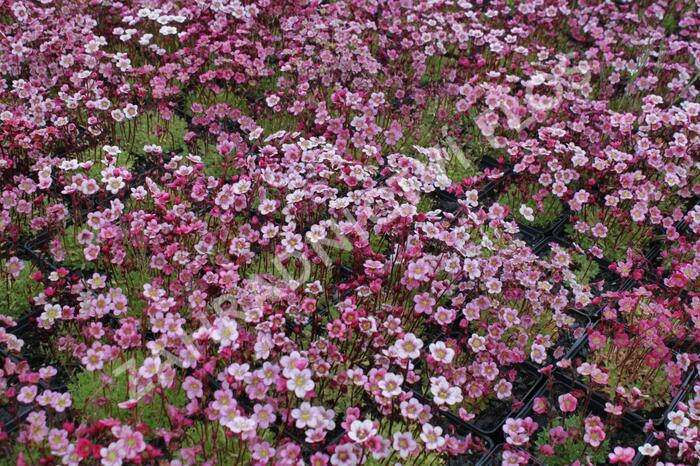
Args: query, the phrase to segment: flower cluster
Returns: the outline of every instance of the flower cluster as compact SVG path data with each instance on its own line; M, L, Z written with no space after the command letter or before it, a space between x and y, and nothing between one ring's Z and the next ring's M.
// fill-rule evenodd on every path
M0 0L0 414L0 455L19 465L246 464L256 465L476 464L487 458L505 464L692 464L698 457L700 286L700 113L697 60L700 19L695 2L573 2L565 0L485 1L322 1L218 0L213 2Z

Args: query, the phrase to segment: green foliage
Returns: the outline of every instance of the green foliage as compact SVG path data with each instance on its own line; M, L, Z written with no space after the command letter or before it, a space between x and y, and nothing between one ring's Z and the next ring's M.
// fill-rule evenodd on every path
M226 428L218 423L204 423L198 422L185 430L182 445L185 448L201 447L202 450L197 457L201 460L211 460L212 456L216 456L219 464L251 464L252 460L250 453L249 446L239 438L235 437L228 438L225 436ZM268 428L259 436L262 440L266 440L269 444L274 445L275 441L274 436Z
M154 390L146 390L142 387L128 387L129 380L133 381L134 373L128 375L131 370L138 370L145 357L142 351L127 353L123 358L112 362L105 366L102 371L89 371L85 370L79 373L68 388L73 400L72 410L76 410L80 419L101 419L111 417L118 419L123 422L145 422L150 428L169 427L169 418L167 412L167 404L182 407L187 403L186 394L174 384L174 388L163 390L161 395ZM141 397L137 407L132 410L121 408L117 405L133 398Z
M575 327L577 321L572 317L566 314L565 324L564 328L558 328L553 318L551 312L543 312L534 319L533 325L527 328L517 325L513 326L506 330L506 334L509 334L516 338L519 333L525 332L530 337L523 350L529 354L535 341L535 336L539 334L549 338L549 341L553 344L552 349L547 351L550 355L560 338L570 331L568 329Z
M477 152L468 150L468 148L458 146L456 142L450 139L436 139L433 137L429 138L425 136L418 145L425 147L439 146L444 148L445 158L440 163L445 173L453 183L461 183L463 179L478 176L481 172L479 164L481 157ZM421 154L416 154L415 158L425 164L429 162L427 158ZM423 132L431 134L438 131L431 128L429 132L427 129ZM429 126L427 122L423 125Z
M35 266L29 261L23 261L24 267L17 278L12 277L7 271L7 261L3 260L0 263L0 303L3 307L1 312L6 315L17 318L30 308L29 299L38 293L42 288L40 283L38 283L31 278L31 274L36 271Z
M428 57L426 64L426 70L421 79L421 85L426 86L432 83L437 83L443 81L443 70L447 67L453 67L457 65L457 60L443 55L435 55Z
M417 211L421 213L425 213L429 212L434 209L433 203L431 199L424 195L416 206Z
M628 348L622 348L615 344L613 340L607 339L604 345L593 353L593 359L597 365L605 369L609 377L608 382L603 391L611 398L615 398L615 390L618 386L622 386L629 390L636 386L657 407L666 406L671 400L671 390L667 374L663 368L663 363L651 365L645 360L648 350L640 345L633 344ZM644 338L643 334L638 338Z
M474 177L480 174L481 172L479 165L479 161L481 157L477 156L472 152L468 152L456 147L449 147L447 150L448 158L445 164L445 168L447 175L453 183L459 183L466 178Z
M587 284L594 280L600 272L600 267L597 261L582 254L575 253L570 255L572 263L571 267L579 284Z
M525 193L515 185L511 185L508 190L500 195L497 201L498 203L509 207L511 215L515 220L524 225L536 228L546 228L551 226L559 219L563 212L564 206L561 200L553 194L549 194L542 198L541 207L539 206L537 201L532 198L537 194L537 189L538 185L534 184L529 186ZM534 220L532 221L525 219L519 211L523 204L532 209Z
M4 442L8 444L6 446L0 445L0 466L16 466L19 453L18 449L16 445L10 445L9 442Z
M81 226L70 225L65 231L61 238L62 244L65 251L65 256L61 263L70 270L80 270L92 268L91 267L92 262L86 259L84 253L84 248L88 245L83 245L78 242L78 235L85 228Z
M185 148L184 136L188 129L186 121L175 115L171 116L170 120L164 120L157 114L153 112L147 112L137 118L136 123L135 131L131 138L125 138L125 140L132 140L131 144L126 143L126 147L121 147L122 150L137 154L144 154L143 148L146 145L156 144L161 146L165 154L180 148Z
M554 454L547 457L538 454L537 458L540 463L549 466L567 466L573 463L577 460L583 462L584 458L589 458L592 464L606 464L610 441L607 437L598 448L593 448L583 440L584 426L583 417L577 414L563 419L559 418L553 419L548 427L542 429L538 434L535 443L537 453L543 445L550 445L554 447ZM549 430L555 427L562 427L569 433L569 437L565 443L556 445L549 440Z
M144 271L136 269L127 272L119 271L114 271L110 278L111 287L120 287L126 296L128 301L127 308L127 315L141 319L143 316L143 311L146 305L146 300L140 296L143 291L143 285L152 281L151 275L147 273L148 269Z
M608 230L605 238L594 237L589 228L588 232L580 233L573 228L573 222L569 223L565 230L568 236L584 250L589 250L594 246L598 246L603 252L604 257L612 262L626 259L627 249L629 248L641 254L651 243L651 227L640 225L628 219L620 219L615 217L600 215L599 208L584 208L579 214L579 220L588 224L591 228L600 222L601 217L606 218L603 223Z

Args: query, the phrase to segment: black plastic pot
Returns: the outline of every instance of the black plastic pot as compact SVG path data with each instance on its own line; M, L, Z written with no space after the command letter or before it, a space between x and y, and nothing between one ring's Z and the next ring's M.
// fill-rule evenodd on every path
M336 304L342 299L346 297L352 291L346 290L339 290L336 286L350 281L354 275L354 269L346 265L340 265L339 267L335 266L332 268L335 286L333 287L332 304Z
M650 264L653 264L659 257L663 249L663 245L657 241L656 243L652 244L650 248L646 251L645 256L646 261Z
M487 437L496 442L500 441L503 435L501 429L507 417L515 417L521 410L512 411L514 402L494 398L489 400L489 406L477 417L467 423L454 413L446 410L439 410L440 414L452 424L476 433L483 437ZM526 405L538 390L545 379L532 364L526 363L513 368L518 372L512 391L514 400ZM429 394L414 386L413 390L415 395L422 403L435 406Z
M7 332L12 334L18 337L22 338L23 335L27 334L29 330L35 327L36 323L36 318L42 313L41 309L33 308L21 315L19 319L16 319L16 325L12 327L7 328Z
M521 222L516 222L519 228L519 232L516 236L524 241L534 249L540 247L545 239L551 236L568 221L568 213L565 213L550 225L540 228L527 225ZM496 200L488 198L490 199L485 203L493 202Z
M433 194L433 200L435 207L445 212L454 213L459 209L459 205L457 196L447 191L441 190L436 190Z
M479 464L488 456L494 445L491 439L463 425L454 423L451 419L445 416L442 412L439 412L431 418L431 424L442 428L444 433L448 433L453 436L463 439L470 435L484 446L484 451L469 453L459 456L447 458L445 466L475 466ZM363 413L374 419L379 420L386 417L382 414L377 406L370 396L365 391L364 398L367 413ZM430 405L430 402L416 394L416 398L423 404Z
M621 420L623 427L607 436L610 441L610 445L619 445L635 447L642 445L649 436L642 430L646 421L642 418L632 413L625 413ZM586 391L585 386L574 380L570 379L558 372L556 378L551 387L554 393L550 393L550 387L545 385L537 392L533 398L540 397L546 397L551 404L553 397L556 404L556 396L576 390L582 390ZM605 412L605 400L591 393L585 415L591 414L600 416L604 423L610 415ZM521 418L530 417L539 424L538 432L546 429L548 420L546 416L538 414L533 411L533 403L532 399L517 417ZM641 454L637 453L632 465L639 465L645 459ZM634 437L634 440L622 440L620 436ZM546 462L538 462L538 458L533 458L536 464L546 464ZM537 433L530 439L533 444Z
M599 259L595 257L589 258L598 265L599 271L598 275L589 281L592 283L604 281L604 287L594 290L599 295L606 292L613 291L618 291L630 289L633 284L631 280L624 279L609 269L612 263L604 259ZM564 238L557 236L548 236L542 240L538 247L535 249L535 253L541 256L544 256L551 251L551 243L555 243L562 247L574 251L574 244ZM598 314L599 309L587 309L586 312L589 316L594 316Z
M11 435L17 432L22 422L32 410L31 405L20 404L18 403L10 409L6 408L0 408L0 421L5 427L6 432Z
M689 373L684 381L683 386L679 393L672 401L664 412L662 416L654 419L654 424L659 428L665 428L665 424L668 418L668 414L676 409L677 405L691 392L698 376L697 372L694 370Z
M503 187L513 176L513 170L511 166L499 164L495 159L487 156L484 156L481 161L481 165L482 169L498 169L502 171L503 175L496 179L486 179L485 183L478 191L479 202L482 206L487 207L491 205L498 197Z
M82 369L79 365L75 365L70 369L59 364L55 363L50 364L57 369L57 374L47 381L40 381L40 386L44 389L51 390L57 392L68 392L68 387L73 381L73 376L82 371Z
M680 460L675 456L674 452L663 451L665 446L664 443L659 443L652 432L646 442L652 445L659 445L662 449L662 453L658 456L644 460L639 464L648 465L655 465L660 462L665 463L669 462L674 463ZM685 390L675 399L673 404L669 408L666 414L675 409L676 405L681 401L692 395L694 383L697 376L697 373L696 375L685 388ZM664 432L668 435L672 436L674 435L666 430L665 421L663 425L656 426L659 431Z
M698 375L693 367L685 376L676 396L674 396L667 407L662 409L655 409L651 412L639 411L629 413L643 420L651 419L657 428L663 428L669 413L675 409L678 403L693 385L694 382ZM588 340L586 335L578 343L578 347L575 352L585 358L588 354ZM597 399L604 403L610 400L601 392L593 393ZM557 373L561 380L572 380L569 374ZM583 387L583 383L576 381L580 386ZM598 322L599 326L603 322Z
M587 340L588 330L593 324L591 319L587 313L572 309L566 312L575 319L576 323L573 329L575 333L581 333L578 337L569 334L561 335L555 344L553 349L548 350L549 357L544 365L556 364L556 360L552 356L555 351L561 348L563 355L558 359L574 359L582 350Z
M33 252L35 250L42 250L46 249L50 240L48 233L46 231L42 231L34 236L25 240L22 245L23 249Z
M663 249L663 242L658 239L658 237L665 237L664 229L656 228L656 236L649 241L643 250L638 250L638 254L642 256L648 264L652 264L658 257ZM562 224L557 228L553 230L550 234L563 243L574 244L565 228L568 223L568 218L567 221ZM609 265L616 261L604 256L600 259L596 258L598 262Z
M483 155L480 160L480 164L482 168L499 168L503 170L505 174L509 174L513 172L513 168L511 164L505 163L500 163L497 159L492 157L488 155Z
M512 168L498 163L498 161L488 156L483 156L480 161L479 166L483 169L499 169L503 171L503 176L494 180L488 180L478 189L479 202L483 205L487 205L498 196L498 191L503 184L504 180L508 178L512 173ZM437 189L431 194L434 199L437 207L446 212L455 213L459 208L458 197L454 194L446 190Z
M518 224L519 228L519 232L516 237L526 242L531 248L536 249L540 246L545 238L541 231L527 226L526 225Z
M678 403L692 386L697 376L697 371L692 367L685 375L682 383L676 395L672 399L667 407L654 409L651 412L639 411L632 412L632 414L644 420L651 419L657 428L663 428L668 414L675 409ZM588 354L588 348L587 337L584 336L579 344L578 353L583 353L584 357ZM607 397L602 393L596 392L596 397L603 401L608 401ZM602 321L596 325L604 325ZM563 376L568 379L568 375Z
M511 449L508 451L513 451L518 453L529 460L527 464L538 466L545 466L535 460L530 453L524 450L513 448L504 444L499 444L489 453L487 457L482 460L477 466L499 466L503 464L503 460L502 458L503 452L507 449Z
M692 387L697 375L696 371L692 370L686 376L679 392L672 400L663 412L656 416L651 418L656 428L661 429L665 429L668 417L667 417L670 412L674 411L679 402L680 402ZM641 417L646 418L645 412L636 412L637 415ZM657 413L656 409L653 413Z
M458 437L464 438L468 435L472 435L473 440L475 437L485 446L485 452L481 452L470 454L468 453L464 455L456 457L451 457L447 459L446 466L476 466L482 464L485 459L489 456L493 448L494 443L489 437L478 434L480 433L462 430L462 432L457 432Z

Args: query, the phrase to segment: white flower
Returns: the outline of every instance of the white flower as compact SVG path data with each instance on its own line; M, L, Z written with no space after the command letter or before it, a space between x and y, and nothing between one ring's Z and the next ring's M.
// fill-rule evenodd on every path
M304 398L307 392L313 389L315 385L311 377L312 375L309 369L300 370L295 368L289 371L289 376L287 382L287 386L288 390L294 391L295 395L300 398Z
M128 119L132 119L138 115L138 106L133 104L128 103L125 107L123 111L124 112L124 116Z
M679 410L670 412L667 416L669 421L668 428L676 432L681 432L684 428L689 426L690 422L683 412Z
M519 209L519 213L527 220L531 222L534 221L533 209L529 207L524 204L522 204Z
M177 34L177 30L175 27L169 26L162 26L159 31L161 35L172 35Z
M237 322L227 317L216 318L214 324L214 328L211 334L213 340L220 343L222 347L232 346L235 349L238 345L237 340L239 335Z
M446 404L451 406L462 401L463 399L462 393L460 388L451 386L445 377L442 376L438 377L431 377L430 382L431 382L431 386L430 390L433 395L434 402L438 405L442 405Z
M144 359L142 367L139 370L139 375L145 379L149 379L158 374L160 370L161 362L160 358L156 356L157 357L149 357Z
M363 443L378 432L374 424L371 420L366 420L362 421L358 420L354 420L351 424L348 434L351 440L359 443Z
M430 344L429 347L430 352L433 359L439 362L446 364L450 364L454 358L455 352L452 348L447 347L443 340L435 343Z
M116 194L126 185L121 176L111 177L107 178L106 183L106 189L113 194Z
M660 451L660 448L656 445L652 445L648 443L645 443L645 444L639 447L638 446L638 450L642 455L647 456L653 456L657 455Z
M310 229L306 234L306 238L312 243L317 243L327 237L327 231L323 226L319 225L312 225Z
M441 435L443 431L441 427L437 426L433 426L427 423L422 425L422 432L420 435L421 440L425 443L425 448L428 450L435 450L443 446L446 442L445 438Z
M546 353L546 349L543 345L537 344L533 344L531 348L531 352L530 356L533 361L538 364L543 364L546 359L547 355Z
M244 432L249 432L255 429L256 425L255 421L250 418L242 416L236 416L232 419L227 421L224 425L236 434Z

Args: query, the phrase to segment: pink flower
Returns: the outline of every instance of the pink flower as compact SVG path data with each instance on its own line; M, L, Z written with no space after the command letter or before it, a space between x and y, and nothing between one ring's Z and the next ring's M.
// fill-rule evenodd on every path
M414 297L415 308L414 308L417 313L430 315L433 311L434 306L436 302L434 298L430 294L426 292L426 293L419 294Z
M143 434L138 431L134 431L130 428L125 426L116 429L117 433L116 434L119 438L117 443L123 452L125 458L130 459L135 457L146 449L146 445L143 438Z
M512 384L504 379L502 379L494 386L494 390L498 399L502 399L501 400L509 398L512 394Z
M531 353L530 355L532 360L537 364L541 364L545 362L547 356L546 352L546 348L542 345L538 344L533 344L531 348Z
M160 358L156 356L157 357L151 357L145 358L142 364L138 371L139 375L145 379L150 379L155 376L160 372L161 368L161 362Z
M536 397L533 401L533 411L538 414L542 414L546 412L547 406L547 401L545 397Z
M545 444L540 446L540 453L544 456L551 456L554 454L554 450L552 446L548 444Z
M382 390L382 396L390 398L400 395L402 392L402 386L404 379L402 375L391 373L387 373L376 385Z
M417 359L420 355L420 351L423 346L423 342L412 333L407 333L404 337L396 341L395 346L398 357L402 359Z
M35 398L37 394L38 389L36 385L29 386L25 386L21 388L17 396L17 400L23 403L28 404L32 402Z
M591 350L595 351L602 348L606 341L606 337L601 333L597 331L592 331L588 336L588 342Z
M422 425L422 431L420 437L423 441L427 450L435 450L441 447L445 444L446 440L442 435L443 431L441 427L437 426L433 426L427 423Z
M121 466L125 457L124 450L116 443L111 443L108 447L100 449L101 463L104 466Z
M349 466L358 465L359 459L355 452L354 445L355 444L350 443L341 445L336 448L331 458L330 464L337 466Z
M317 408L313 407L308 402L304 402L297 408L292 410L291 414L292 418L296 420L295 425L298 429L315 428L318 424Z
M602 224L601 223L597 223L591 230L592 235L595 237L600 238L604 238L606 237L608 232L608 228Z
M64 411L72 405L72 401L70 393L61 393L56 396L52 401L51 405L55 411L60 412Z
M629 447L625 448L619 446L615 447L613 453L609 453L608 458L612 464L629 464L634 460L635 456L635 450Z
M393 440L392 445L394 449L398 452L400 457L404 459L413 453L416 449L418 445L414 439L410 432L402 433L404 432L395 432L393 435Z
M20 273L25 267L24 263L18 258L13 256L7 261L6 266L7 272L14 278L19 277Z
M190 376L187 376L184 381L182 385L183 390L185 390L186 394L189 399L201 398L203 395L202 385L201 381Z
M597 427L589 428L587 427L585 431L584 437L584 441L590 445L595 448L599 447L601 443L605 440L606 436L605 431L601 427Z
M574 396L569 393L566 394L562 395L561 394L558 398L559 407L562 412L567 413L574 412L577 407L577 400Z

